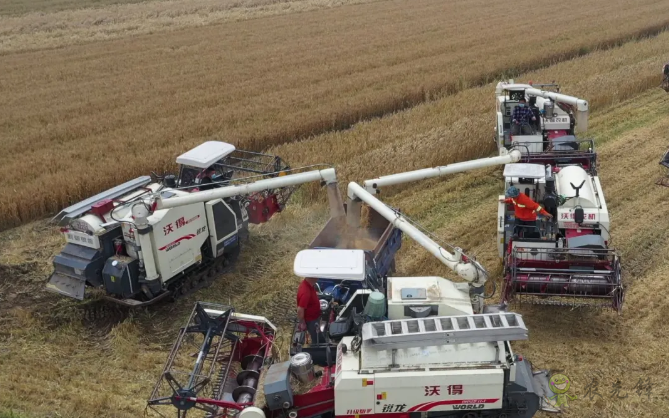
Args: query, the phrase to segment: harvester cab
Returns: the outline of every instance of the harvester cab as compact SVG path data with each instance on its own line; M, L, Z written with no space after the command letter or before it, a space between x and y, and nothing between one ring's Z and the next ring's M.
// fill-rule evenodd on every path
M173 176L164 176L163 181L169 187L177 187L182 190L192 191L209 190L239 183L286 175L294 172L287 163L277 156L255 152L236 149L234 145L228 143L216 141L208 141L177 157L176 161L179 166L179 174L177 178ZM283 209L296 187L281 188L264 190L250 195L237 197L247 209L249 222L255 224L266 222L276 213Z
M547 219L539 216L536 223L520 222L515 217L515 210L512 204L499 203L497 228L499 254L505 264L505 277L502 300L505 304L513 301L555 305L605 307L621 312L624 298L624 290L621 278L620 258L616 250L611 247L609 215L599 178L578 165L558 166L521 163L506 165L504 170L505 188L514 186L549 212L554 217Z
M266 172L255 176L232 180L226 185L206 191L193 191L191 187L170 187L178 182L166 175L159 184L147 176L130 181L63 210L56 217L67 242L65 249L54 258L54 271L47 285L48 290L80 300L84 298L87 287L101 290L105 299L130 307L146 306L168 297L179 297L211 284L214 277L230 269L239 255L242 239L248 236L249 213L254 203L253 196L287 190L308 182L317 181L327 185L329 197L337 182L334 168L307 171L286 169L279 172ZM214 156L204 154L201 150L218 146L227 152L222 143L210 143L180 160L193 166L198 156L202 157L200 165L217 163L204 160L205 156L220 162L221 153ZM256 219L262 223L270 218L270 213Z
M496 92L496 114L495 141L500 153L513 148L521 150L524 155L537 155L545 153L574 153L588 151L587 143L582 143L573 135L587 131L589 106L585 100L559 93L559 86L555 84L518 84L511 80L497 83ZM529 105L535 120L529 120L525 126L516 126L518 132L514 134L514 111L522 99L529 100ZM551 88L556 91L542 90L536 87Z

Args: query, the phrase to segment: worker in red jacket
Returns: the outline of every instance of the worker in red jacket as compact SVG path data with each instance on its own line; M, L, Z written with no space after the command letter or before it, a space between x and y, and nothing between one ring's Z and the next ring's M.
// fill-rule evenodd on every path
M320 302L315 287L317 279L307 277L299 284L297 295L297 314L299 322L299 330L303 331L307 330L311 336L312 344L325 342L325 338L320 331L319 322L321 313L320 306Z
M537 203L525 194L520 192L518 188L513 185L506 190L505 199L500 199L501 202L514 205L514 211L516 220L515 225L520 227L527 226L536 227L537 213L552 219L552 215L546 211Z

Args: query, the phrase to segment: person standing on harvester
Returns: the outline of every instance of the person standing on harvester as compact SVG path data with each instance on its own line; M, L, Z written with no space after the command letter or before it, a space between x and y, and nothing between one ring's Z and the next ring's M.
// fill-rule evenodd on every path
M512 118L511 135L531 135L532 131L530 125L530 121L537 121L531 108L527 106L525 97L520 99L520 100L518 105L514 108Z
M552 219L552 215L546 211L537 203L525 194L520 192L518 188L514 186L510 186L505 193L506 199L500 199L500 202L514 205L514 211L516 220L515 225L517 226L525 226L536 227L537 214L541 214Z
M314 286L318 279L306 277L299 285L297 295L297 314L299 322L299 327L300 331L307 330L311 336L312 344L321 343L325 342L324 337L320 331L319 326L319 320L321 313L320 306L320 302Z

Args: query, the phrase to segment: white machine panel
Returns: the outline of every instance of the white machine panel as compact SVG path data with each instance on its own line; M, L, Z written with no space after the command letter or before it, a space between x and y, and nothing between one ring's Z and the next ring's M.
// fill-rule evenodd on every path
M498 243L498 251L500 257L504 257L505 251L505 245L504 241L505 235L505 228L506 224L505 220L506 210L506 203L502 202L499 202L498 205L497 233ZM499 195L497 199L505 199L505 195Z
M502 367L491 366L484 368L442 370L430 370L388 371L372 373L359 372L358 355L350 350L352 337L345 337L338 346L335 385L335 415L364 415L386 413L497 409L501 408L504 384L504 371ZM458 351L467 351L470 346L493 346L487 343L480 344L461 344ZM477 351L473 356L482 355L490 359L496 358L495 354L488 351ZM423 352L419 349L413 357L421 359ZM453 351L439 354L443 356L451 356ZM341 345L346 345L349 349L344 353Z
M152 241L158 272L164 282L171 278L193 264L201 260L201 253L200 248L208 237L206 225L207 220L204 211L204 205L199 203L186 206L170 209L156 211L149 219L152 225Z
M543 165L539 164L519 163L514 163L505 165L503 175L506 178L512 177L513 178L532 178L539 179L544 178L546 173L546 169Z
M468 343L406 348L397 348L394 353L394 364L400 368L429 367L451 367L469 365L494 364L500 360L499 354L497 350L499 345L500 352L504 352L503 346L495 343L481 342L483 343ZM393 362L393 350L375 349L372 345L361 349L361 368L367 370L388 370Z
M336 362L335 383L335 416L348 415L362 415L374 413L375 398L373 374L359 374L359 358L358 354L353 353L350 348L353 337L344 337L338 346ZM342 349L343 345L347 345L348 349L345 354Z
M576 224L575 219L575 209L560 207L558 210L558 224L559 228L576 229L592 229L597 224L601 224L600 210L595 209L584 209L584 222L580 225ZM606 220L605 226L607 226L608 220Z
M560 106L554 105L553 115L546 115L542 118L544 130L569 130L571 126L571 116L558 107ZM536 104L539 109L544 109L544 103L550 100L541 97L537 97L537 102Z
M361 281L365 279L365 254L363 250L331 249L310 249L298 252L294 262L294 273L299 277L311 277L332 279Z
M539 153L543 152L543 135L511 135L511 140L512 146L518 144L517 148L524 154L531 153Z
M176 160L177 164L181 164L204 169L210 166L231 153L235 150L235 146L224 142L216 141L207 141L200 145L179 156Z
M375 373L374 378L375 397L378 402L375 406L375 413L426 412L469 410L476 411L502 408L504 381L504 373L502 369L471 369L470 370L424 371ZM339 395L335 387L335 397Z
M68 229L63 233L66 239L66 242L75 244L95 249L100 249L99 237L95 235L90 235L86 233L77 231L72 229Z
M126 223L122 223L123 239L125 244L125 248L128 255L133 258L137 259L139 258L136 249L135 249L138 245L137 232L133 224Z
M469 315L473 314L468 284L464 283L458 284L440 277L388 277L388 318L392 320L414 317L407 314L406 309L412 307L435 307L436 311L431 314L438 316L461 315Z

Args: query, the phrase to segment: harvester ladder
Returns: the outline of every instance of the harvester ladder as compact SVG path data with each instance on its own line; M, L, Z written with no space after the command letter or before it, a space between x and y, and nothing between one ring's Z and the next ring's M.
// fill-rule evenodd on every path
M528 331L520 314L512 313L494 313L457 316L432 317L365 323L362 330L363 345L376 349L395 349L466 343L524 340L528 339Z

